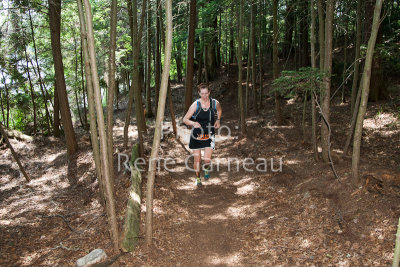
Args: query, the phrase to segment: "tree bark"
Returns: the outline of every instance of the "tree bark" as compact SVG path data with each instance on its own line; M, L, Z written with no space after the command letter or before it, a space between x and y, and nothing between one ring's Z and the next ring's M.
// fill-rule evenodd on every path
M68 155L71 156L77 152L78 147L73 127L66 88L64 73L64 69L62 59L60 37L61 15L61 0L49 0L49 19L51 38L51 42L54 65L56 84L56 89L59 99L60 108L61 114L61 118L64 128L67 150Z
M361 52L362 30L362 5L363 1L359 0L357 3L357 10L356 14L357 18L356 25L356 32L355 53L355 59L353 75L352 87L351 98L351 114L353 114L355 109L359 110L357 109L359 108L355 106L357 93L359 88L358 84L360 71L360 63L361 61L360 56Z
M4 75L3 69L2 71L1 69L3 80L3 81L5 89L5 96L7 114L6 119L6 127L9 128L9 119L10 109L9 96L9 92L7 84L7 81Z
M100 202L104 208L105 206L105 197L104 180L102 176L100 154L97 127L95 109L95 102L94 97L93 84L91 74L89 54L88 50L86 26L85 19L82 8L82 0L77 0L79 17L80 25L80 31L82 43L82 51L84 59L85 65L84 63L86 81L88 96L89 119L90 121L90 132L93 155L98 182L99 186L100 196Z
M361 85L362 86L361 101L358 114L357 119L354 136L353 146L352 163L352 178L354 183L357 184L359 183L359 173L360 151L363 123L366 111L367 105L370 86L370 82L372 65L374 50L379 28L380 21L380 16L383 0L376 0L376 6L375 4L371 34L368 43L364 71L362 78Z
M54 119L54 127L53 132L55 137L59 137L61 136L60 125L60 106L58 94L56 90L57 86L57 80L55 80L54 84L55 88L54 97L54 109L53 113Z
M253 99L253 103L255 114L258 115L257 93L256 80L256 47L255 26L255 7L256 3L255 0L252 0L251 3L251 43L251 53L252 73L252 83Z
M25 41L24 43L25 57L26 63L26 67L25 67L28 78L30 91L32 104L33 108L33 115L34 123L33 130L34 134L36 134L37 128L36 108L35 97L36 99L33 86L30 73L29 66L29 62Z
M159 97L160 85L160 78L161 68L160 63L161 65L160 45L160 27L161 29L159 17L160 17L160 11L161 7L160 4L160 0L156 0L156 26L155 47L155 104L158 108Z
M322 157L323 161L327 163L329 162L329 149L330 151L328 123L330 122L330 90L331 84L332 62L332 48L333 26L333 14L334 10L335 0L328 0L327 3L326 15L325 28L325 50L324 69L325 75L323 79L323 85L324 89L322 93L322 111L327 121L324 120L321 125L321 137Z
M190 13L188 33L187 50L187 62L186 66L185 89L185 101L184 112L188 112L187 111L192 103L193 82L194 70L194 51L195 49L194 44L195 38L196 20L196 16L197 12L196 7L197 0L190 0Z
M318 31L319 37L319 45L320 53L319 58L320 68L322 72L324 70L325 50L325 22L324 9L323 0L317 0L318 11L319 27L319 33Z
M152 149L149 164L149 169L147 181L146 204L146 208L145 241L148 246L152 244L152 233L153 201L154 185L156 166L156 160L159 151L162 128L162 122L164 117L165 105L169 76L170 64L171 60L172 40L172 0L165 0L166 16L166 35L165 52L164 69L163 69L161 85L157 114Z
M314 160L318 162L318 153L317 140L316 119L316 107L314 95L313 91L311 91L311 104L312 126L312 141ZM311 38L311 62L312 68L316 69L317 67L316 54L316 50L315 46L316 42L315 29L315 15L314 0L311 0L311 28L310 32Z
M115 64L116 56L116 39L117 17L117 0L112 0L111 5L110 31L110 41L108 69L108 83L107 106L106 130L107 132L107 145L109 168L109 177L114 177L113 154L114 149L113 148L113 106L115 94L115 82L116 62ZM114 184L112 180L112 185Z
M278 0L273 0L273 78L276 79L279 77L278 53L278 46L277 42L278 38L278 29L277 16L278 4ZM278 93L275 93L275 114L277 125L282 125L283 123L283 119L281 103L281 98Z
M238 36L238 49L237 53L238 67L238 96L240 113L240 117L241 131L242 135L246 135L245 109L244 106L243 96L242 81L242 47L243 39L242 41L243 35L243 0L239 0L239 6L238 27L239 31Z
M107 142L103 111L99 81L97 69L94 41L93 26L93 22L91 10L91 6L88 0L84 0L85 13L86 17L87 31L88 35L87 36L88 47L91 70L92 81L94 92L94 96L96 104L96 110L100 145L102 177L104 178L104 182L106 199L106 206L110 229L112 239L114 247L114 252L117 253L119 246L119 239L117 219L116 218L115 203L112 184L113 179L110 175L109 167L110 165L107 148Z
M146 55L146 83L145 81L146 87L146 105L147 117L150 118L154 116L152 109L151 98L151 89L150 85L151 81L151 33L151 12L150 1L149 3L149 7L147 11L146 36L146 44L147 48Z

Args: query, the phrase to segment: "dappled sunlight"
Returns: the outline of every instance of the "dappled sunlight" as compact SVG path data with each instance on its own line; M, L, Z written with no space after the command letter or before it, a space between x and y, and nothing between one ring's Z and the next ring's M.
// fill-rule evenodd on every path
M373 130L380 129L387 126L394 125L398 120L398 118L392 113L380 113L371 118L367 118L364 120L363 127L369 129Z
M237 252L227 256L213 255L209 256L207 260L207 263L211 265L225 265L230 266L235 265L239 265L242 257L241 254L242 253Z
M260 185L257 183L252 182L249 184L245 185L238 188L236 194L239 195L245 195L250 194L255 192Z

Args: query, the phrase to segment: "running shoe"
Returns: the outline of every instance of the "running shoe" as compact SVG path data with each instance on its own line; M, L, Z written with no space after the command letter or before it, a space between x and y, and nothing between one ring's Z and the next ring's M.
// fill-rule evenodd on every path
M209 170L207 169L205 169L204 172L204 179L207 180L210 178Z
M201 178L200 177L196 177L196 183L194 183L198 186L201 186L202 185Z

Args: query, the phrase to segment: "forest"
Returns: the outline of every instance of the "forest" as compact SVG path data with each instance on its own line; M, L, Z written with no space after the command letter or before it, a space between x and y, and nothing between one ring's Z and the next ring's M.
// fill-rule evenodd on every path
M343 266L400 266L400 0L111 0L0 0L0 266ZM197 119L184 120L191 111L209 112L213 128L210 150L202 149L199 166L196 149L189 149ZM212 151L212 159L208 161L207 151ZM205 89L211 98L203 97ZM206 108L202 101L210 101Z

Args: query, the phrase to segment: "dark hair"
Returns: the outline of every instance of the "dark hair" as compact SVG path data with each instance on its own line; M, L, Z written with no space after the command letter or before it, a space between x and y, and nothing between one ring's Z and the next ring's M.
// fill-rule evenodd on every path
M202 83L198 85L198 92L199 92L203 89L207 89L210 93L210 88L209 87L206 83Z

